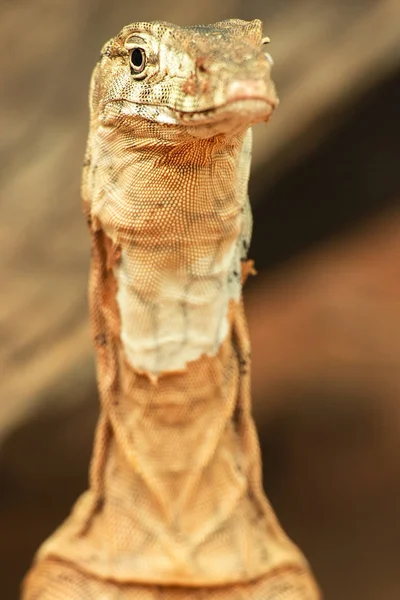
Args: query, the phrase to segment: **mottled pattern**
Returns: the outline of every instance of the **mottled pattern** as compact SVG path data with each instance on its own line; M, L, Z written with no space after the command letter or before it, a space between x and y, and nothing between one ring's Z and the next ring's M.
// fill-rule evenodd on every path
M91 122L83 179L84 207L92 237L92 268L90 282L90 302L102 408L94 448L89 489L76 504L70 517L42 546L24 589L24 600L142 599L179 600L194 598L251 600L316 600L319 596L304 557L283 532L262 490L259 446L250 409L250 348L241 297L241 285L253 268L246 258L251 232L251 217L247 194L251 149L250 124L268 120L276 103L268 58L263 51L261 23L233 20L206 27L182 28L164 23L133 23L103 47L101 59L94 72L90 94ZM130 65L131 54L136 48L136 65ZM140 52L147 57L140 71Z

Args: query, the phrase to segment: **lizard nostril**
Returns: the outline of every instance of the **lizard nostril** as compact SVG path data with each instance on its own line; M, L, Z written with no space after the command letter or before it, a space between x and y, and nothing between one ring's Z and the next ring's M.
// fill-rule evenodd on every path
M201 73L207 73L208 71L208 69L205 62L205 58L201 56L201 57L198 58L196 62L198 70Z

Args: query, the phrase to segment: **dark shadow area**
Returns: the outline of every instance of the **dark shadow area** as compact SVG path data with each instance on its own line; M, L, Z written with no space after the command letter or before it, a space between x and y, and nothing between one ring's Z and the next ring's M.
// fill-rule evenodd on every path
M93 388L93 394L88 396L79 403L63 410L56 410L58 398L54 390L50 392L54 410L42 412L13 433L1 448L0 463L0 560L2 576L2 587L1 598L5 600L17 600L20 583L31 562L38 547L67 516L79 494L87 488L88 472L94 429L98 413L97 392Z
M400 471L398 460L389 458L399 454L399 446L388 433L384 410L377 409L380 399L369 397L358 397L354 391L339 397L327 394L326 386L312 389L300 386L278 399L287 407L275 416L261 433L265 489L286 530L304 551L314 568L326 600L393 600L399 595L398 566L400 527L398 504L400 496Z
M301 162L265 192L264 173L260 170L250 179L250 196L254 201L255 225L251 250L251 255L256 257L258 270L271 269L335 235L343 233L393 205L398 205L400 197L400 178L398 165L400 145L400 72L389 80L378 86L343 118L327 139L305 160Z

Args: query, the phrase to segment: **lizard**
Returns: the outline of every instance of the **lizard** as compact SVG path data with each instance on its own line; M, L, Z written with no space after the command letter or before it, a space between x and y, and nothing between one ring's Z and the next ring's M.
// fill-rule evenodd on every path
M261 22L232 19L209 25L179 26L163 22L132 23L104 45L92 76L89 95L90 125L82 179L83 210L92 239L89 298L101 409L95 437L88 490L81 496L67 519L41 547L23 585L22 600L318 600L321 596L306 558L284 532L262 488L260 450L250 405L250 345L242 299L242 285L254 269L247 257L253 225L247 189L250 169L252 124L269 121L278 101L271 75L272 60L266 52Z

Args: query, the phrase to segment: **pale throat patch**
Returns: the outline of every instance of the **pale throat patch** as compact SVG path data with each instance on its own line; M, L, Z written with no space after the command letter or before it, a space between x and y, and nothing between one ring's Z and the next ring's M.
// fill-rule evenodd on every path
M235 200L240 206L236 219L238 236L222 248L217 248L208 255L199 258L189 271L176 271L152 265L150 274L148 264L143 264L143 256L133 244L123 248L120 262L113 268L118 286L117 299L121 320L121 339L126 357L134 368L156 376L162 372L183 370L188 362L195 360L203 355L214 356L229 333L228 313L230 300L238 301L241 296L241 262L246 256L251 234L251 213L248 199L247 190L251 159L251 128L245 136L237 161ZM150 297L144 292L143 276L147 271L149 282L158 291Z

